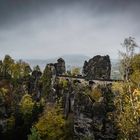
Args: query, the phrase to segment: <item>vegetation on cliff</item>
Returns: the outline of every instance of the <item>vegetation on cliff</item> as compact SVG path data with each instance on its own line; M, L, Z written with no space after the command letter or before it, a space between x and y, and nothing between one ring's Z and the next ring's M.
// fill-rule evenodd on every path
M97 59L98 65L91 65L94 63L93 59L84 65L84 72L92 79L89 81L80 76L80 70L77 68L73 68L71 72L66 73L65 66L65 62L62 58L58 60L58 62L54 64L47 64L43 72L40 69L38 65L32 69L25 61L16 61L8 55L0 62L0 139L5 140L64 140L100 140L98 139L107 140L138 140L140 137L140 63L140 54L135 54L135 48L138 46L135 42L133 38L130 37L125 39L122 45L127 50L124 52L120 52L121 56L120 66L121 74L124 79L117 82L112 80L109 81L110 77L111 65L109 60L109 56L103 57L99 56L93 57ZM96 81L91 77L102 78ZM103 68L102 67L101 63L104 63Z

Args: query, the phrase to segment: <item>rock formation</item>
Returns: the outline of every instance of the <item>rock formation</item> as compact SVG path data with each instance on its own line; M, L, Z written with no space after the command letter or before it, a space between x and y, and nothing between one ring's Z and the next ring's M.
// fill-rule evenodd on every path
M86 60L83 67L83 73L85 77L89 80L96 79L110 79L111 69L111 64L110 59L108 55L104 56L102 56L98 55L94 57L87 62Z
M74 136L75 140L80 140L85 138L93 140L115 140L116 138L116 130L111 119L110 120L107 116L108 113L113 113L113 110L110 109L111 105L111 100L109 99L108 101L108 96L110 97L111 93L112 94L109 86L105 87L100 87L102 92L102 94L98 101L95 101L91 100L91 97L84 94L80 91L84 91L83 90L79 90L79 92L75 93L74 102Z
M93 107L93 103L90 101L88 96L84 95L81 93L77 93L75 94L74 107L74 139L76 140L80 140L86 138L94 140L94 132L92 124L93 122L92 117Z
M65 73L66 71L65 63L64 59L60 58L57 60L57 63L53 63L47 64L47 66L51 67L52 75L60 75Z
M54 64L56 69L56 73L59 74L57 75L65 73L66 70L65 65L65 61L61 58L60 58L56 61L58 62Z

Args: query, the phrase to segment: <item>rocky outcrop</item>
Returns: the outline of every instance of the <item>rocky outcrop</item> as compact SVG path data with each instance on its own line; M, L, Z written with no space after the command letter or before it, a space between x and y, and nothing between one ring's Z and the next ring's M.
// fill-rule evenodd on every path
M64 74L66 71L65 65L65 61L61 58L60 58L56 61L58 62L54 64L55 66L57 75L62 74Z
M92 124L93 122L92 116L93 108L93 104L90 100L89 97L80 93L76 93L75 97L74 106L74 138L75 140L90 139L94 140L95 139L94 136L94 132Z
M100 87L102 92L102 96L100 97L98 101L93 101L90 96L87 95L80 92L85 90L80 88L78 92L75 92L74 103L74 139L77 140L81 140L85 138L87 139L96 140L115 140L116 138L116 130L113 124L112 120L110 120L107 116L108 113L114 113L109 108L111 101L110 102L111 98L108 102L108 96L110 97L111 92L110 87ZM94 96L96 96L95 94Z
M95 79L110 79L111 69L111 64L110 59L108 55L104 56L102 56L98 55L94 57L87 62L86 60L83 67L83 73L86 78L90 80Z
M64 59L60 58L57 60L57 63L51 63L46 65L49 66L51 69L52 75L60 75L65 73L66 71L65 63Z

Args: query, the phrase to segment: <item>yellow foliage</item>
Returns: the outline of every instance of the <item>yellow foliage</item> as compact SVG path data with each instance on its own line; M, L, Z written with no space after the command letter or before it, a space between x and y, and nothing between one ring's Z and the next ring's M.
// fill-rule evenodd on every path
M135 73L134 71L130 77L132 81L138 85L140 84L140 70L135 70Z
M81 68L75 67L71 70L72 75L76 76L80 74L80 69Z
M23 114L29 114L27 113L31 114L33 109L34 103L31 96L29 94L25 94L22 98L20 102L20 109Z
M90 97L97 102L100 98L101 96L102 98L102 93L100 88L99 87L95 87L90 94Z
M35 124L35 127L40 135L42 139L53 140L62 139L63 135L64 135L64 131L63 130L65 125L65 121L62 114L60 113L60 109L55 107L47 107L44 113L39 119L38 123Z
M120 82L117 82L113 83L112 87L112 91L117 92L118 91L122 93L123 91L123 84Z
M7 130L13 129L15 124L15 120L14 116L11 116L11 117L7 119Z
M59 81L59 85L63 88L67 88L68 86L68 81L65 79L60 79Z
M116 112L115 119L117 125L120 131L119 138L128 139L135 139L138 133L138 129L140 114L140 90L138 88L134 89L133 85L134 84L126 82L128 83L117 83L113 84L112 88L116 93L116 95L114 103L116 108Z
M6 94L7 92L8 94L8 89L4 88L0 88L0 94L1 94L5 96Z

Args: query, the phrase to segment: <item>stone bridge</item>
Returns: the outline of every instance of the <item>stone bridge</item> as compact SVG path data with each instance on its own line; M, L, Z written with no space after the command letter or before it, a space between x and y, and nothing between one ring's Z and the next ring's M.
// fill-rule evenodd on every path
M60 75L56 76L60 79L65 79L71 81L71 80L77 82L88 84L98 84L102 85L109 84L120 81L124 81L122 80L108 79L97 79L87 80L85 77L81 76L76 76L62 75Z

